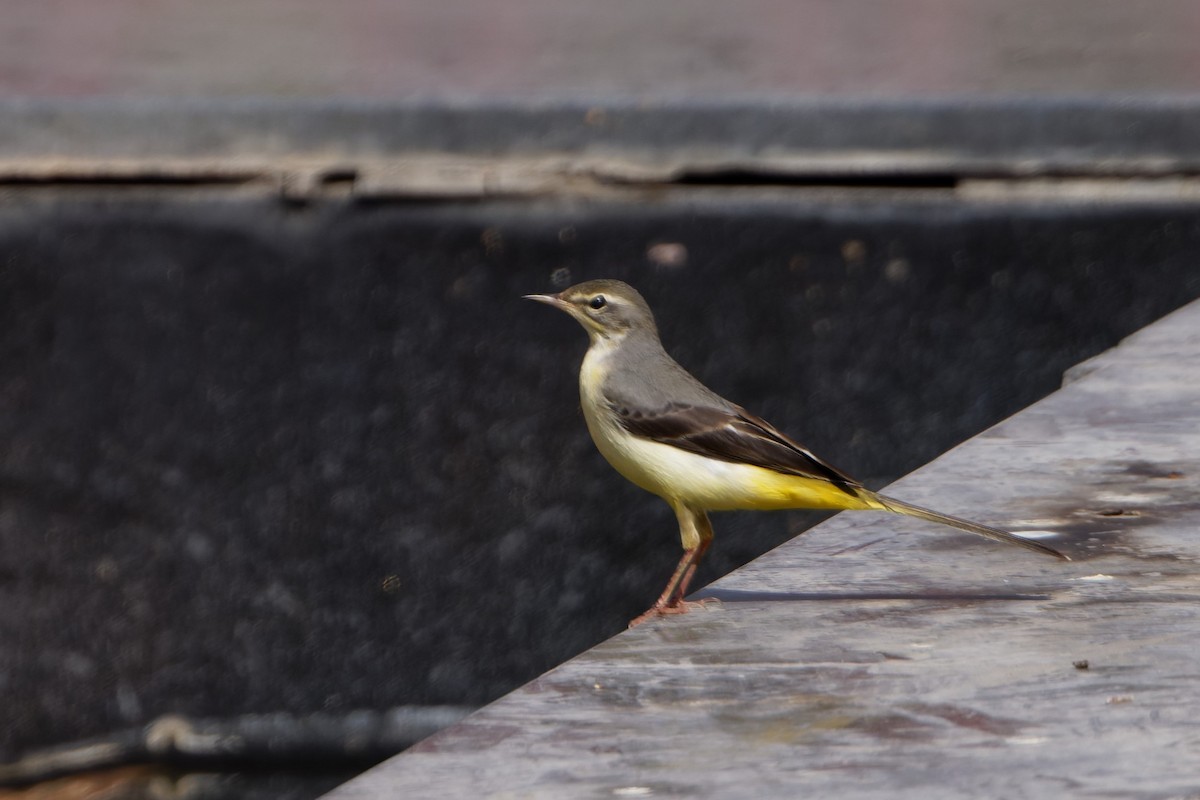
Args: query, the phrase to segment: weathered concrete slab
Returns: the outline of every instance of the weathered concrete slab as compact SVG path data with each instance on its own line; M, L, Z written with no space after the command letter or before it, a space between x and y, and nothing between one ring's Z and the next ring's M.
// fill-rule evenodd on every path
M489 797L1189 797L1200 791L1200 578L1200 304L1193 303L1085 365L1062 390L965 444L893 486L895 495L1025 531L1046 531L1077 560L1064 564L887 516L842 514L713 585L706 593L724 600L710 609L623 633L331 793L336 800L406 796Z

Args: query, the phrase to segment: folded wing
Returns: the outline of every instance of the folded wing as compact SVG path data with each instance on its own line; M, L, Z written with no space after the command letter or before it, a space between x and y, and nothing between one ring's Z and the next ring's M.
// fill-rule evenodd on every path
M653 411L635 410L615 404L613 410L623 427L632 434L708 457L728 462L749 464L782 473L828 481L854 496L862 484L822 460L763 420L736 406L726 409L678 404L674 403Z

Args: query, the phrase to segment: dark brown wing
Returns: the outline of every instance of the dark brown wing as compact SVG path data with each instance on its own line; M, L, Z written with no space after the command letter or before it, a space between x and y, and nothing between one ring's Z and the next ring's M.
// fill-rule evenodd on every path
M745 463L780 472L829 481L851 494L862 484L825 462L763 420L736 406L729 410L678 404L672 404L654 412L636 411L614 404L613 410L624 428L632 434L708 457L735 463Z

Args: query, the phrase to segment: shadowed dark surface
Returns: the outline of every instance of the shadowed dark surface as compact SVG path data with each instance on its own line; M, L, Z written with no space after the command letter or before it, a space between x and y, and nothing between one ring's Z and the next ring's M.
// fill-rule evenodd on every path
M1064 207L969 204L935 193L921 202L813 199L802 192L759 193L718 204L683 191L646 203L480 203L283 206L273 201L158 198L122 201L55 194L17 196L0 210L0 631L0 699L7 710L2 753L135 724L168 712L207 715L487 701L620 629L652 600L680 553L674 522L665 504L625 483L594 452L579 414L575 380L586 337L571 320L519 298L587 278L614 277L634 283L654 306L667 349L712 388L761 415L845 471L877 487L1057 387L1064 369L1199 294L1200 225L1189 207ZM813 514L717 515L717 539L697 587L817 520Z

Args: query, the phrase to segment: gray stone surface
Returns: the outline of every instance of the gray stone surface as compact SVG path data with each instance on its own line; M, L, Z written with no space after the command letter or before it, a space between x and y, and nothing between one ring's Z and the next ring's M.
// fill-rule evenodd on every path
M968 797L1193 797L1200 789L1197 678L1200 539L1200 305L1193 303L1090 362L1062 390L960 446L890 488L898 496L1050 538L1076 559L1067 565L882 516L841 515L712 585L705 593L724 601L704 611L646 625L608 641L328 795L331 800L395 797Z

